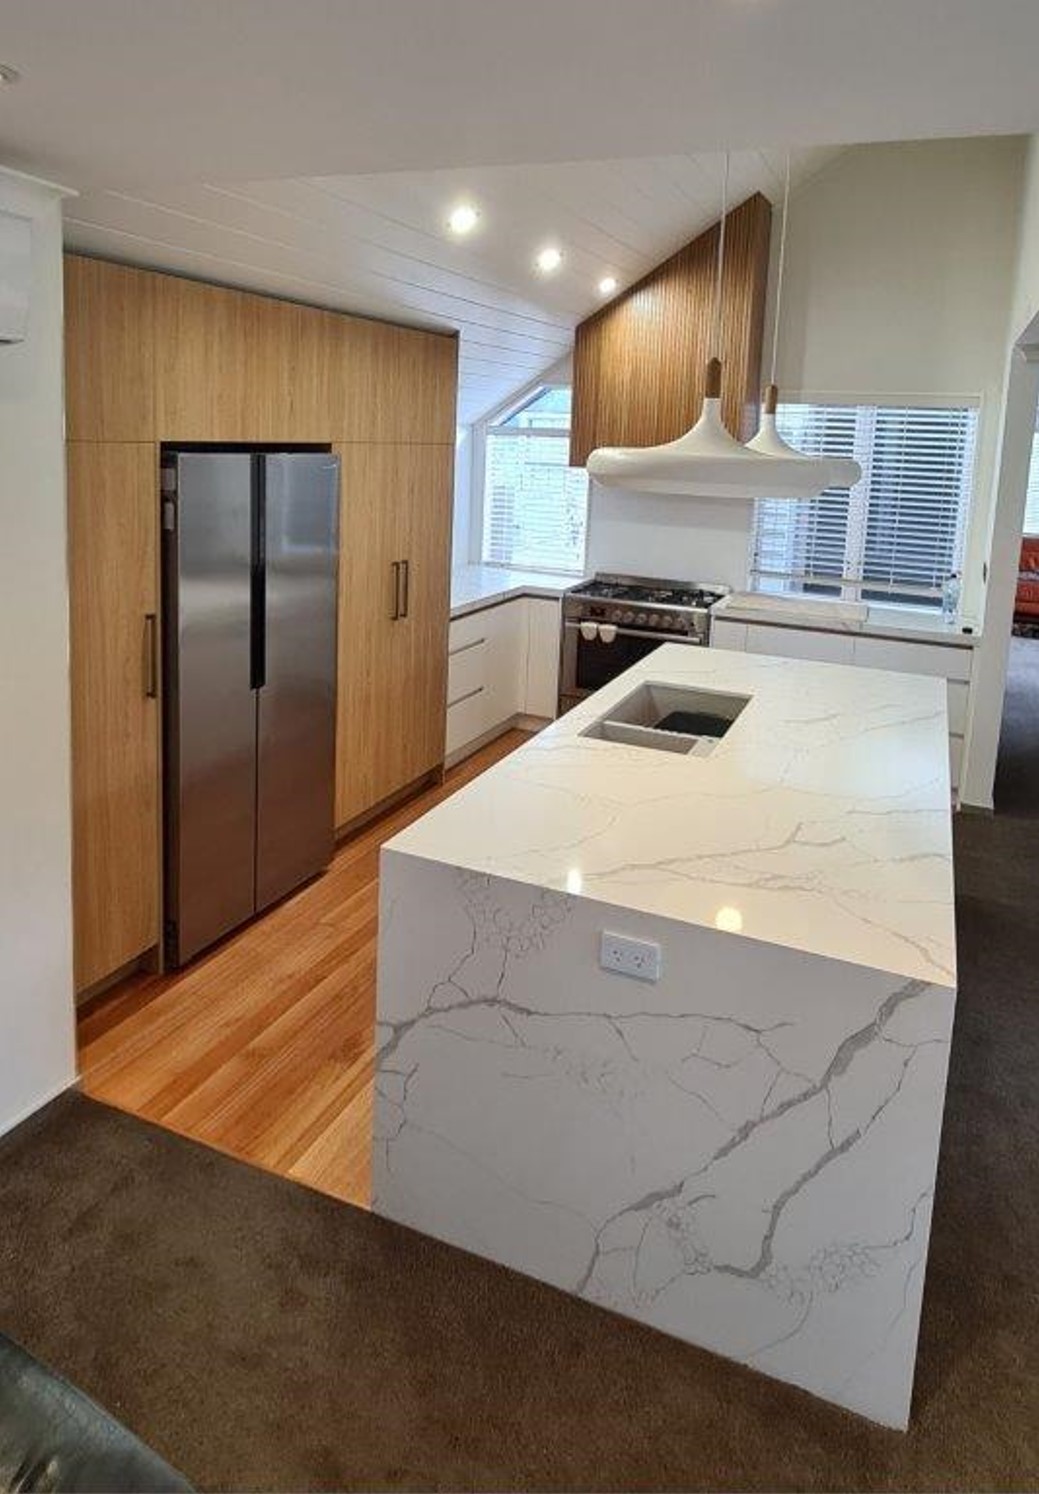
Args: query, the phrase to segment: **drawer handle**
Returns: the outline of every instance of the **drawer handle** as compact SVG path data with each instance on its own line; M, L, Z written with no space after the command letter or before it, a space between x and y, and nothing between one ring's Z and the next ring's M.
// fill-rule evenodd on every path
M453 658L473 649L485 644L487 642L485 635L467 643L460 645L454 649L449 649L449 658Z
M448 700L448 710L483 693L485 687L481 685L472 689L453 700Z

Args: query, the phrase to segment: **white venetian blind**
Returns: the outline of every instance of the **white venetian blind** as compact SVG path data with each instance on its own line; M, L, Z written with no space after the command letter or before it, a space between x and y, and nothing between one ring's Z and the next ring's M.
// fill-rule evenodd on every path
M486 562L521 569L580 574L584 568L587 518L587 473L569 466L570 388L552 387L537 391L522 407L486 430L482 559Z
M820 593L856 599L938 605L946 576L960 570L972 482L977 416L976 407L851 406L800 403L780 406L777 425L787 441L807 453L854 457L862 467L862 480L851 489L832 489L809 501L760 500L756 507L751 563L752 585L759 590Z
M1024 533L1029 536L1039 536L1039 428L1033 434L1028 481Z

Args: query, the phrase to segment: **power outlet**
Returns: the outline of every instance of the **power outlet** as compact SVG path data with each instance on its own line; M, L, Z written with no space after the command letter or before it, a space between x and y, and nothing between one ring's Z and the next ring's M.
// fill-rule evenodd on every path
M604 931L601 935L600 954L600 965L603 969L647 982L656 982L660 979L662 964L662 953L660 944Z

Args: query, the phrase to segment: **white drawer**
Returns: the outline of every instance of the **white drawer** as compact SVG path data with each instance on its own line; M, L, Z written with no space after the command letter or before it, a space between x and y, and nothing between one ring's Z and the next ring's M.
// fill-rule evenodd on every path
M961 737L965 734L970 686L966 682L949 681L947 686L949 731L951 735L957 735Z
M956 790L959 786L964 744L964 737L957 735L950 735L949 740L950 779L952 789Z
M711 646L737 651L745 651L747 647L748 624L742 622L732 621L720 618L711 620L709 640Z
M445 752L449 755L476 739L494 725L492 704L484 687L477 685L470 694L463 696L447 708Z
M949 646L920 644L895 640L858 637L854 641L854 663L867 667L939 677L959 681L969 681L971 668L971 649Z
M853 664L855 639L845 635L792 628L753 624L747 626L746 652L750 653L821 662Z
M449 654L447 700L449 706L478 687L487 686L488 646L486 638L479 638Z
M452 654L487 637L489 617L493 609L485 609L480 611L471 613L451 621L449 627L449 654Z

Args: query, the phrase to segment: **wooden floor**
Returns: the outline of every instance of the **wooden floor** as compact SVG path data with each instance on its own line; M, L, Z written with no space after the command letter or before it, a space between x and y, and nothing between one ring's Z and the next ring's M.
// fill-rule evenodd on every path
M379 848L384 841L521 744L526 734L513 730L447 774L445 782L384 817L340 848L327 873L184 969L167 976L134 976L86 1007L79 1020L79 1057L84 1091L91 1096L258 1165L366 1207L370 1197L370 1142Z

